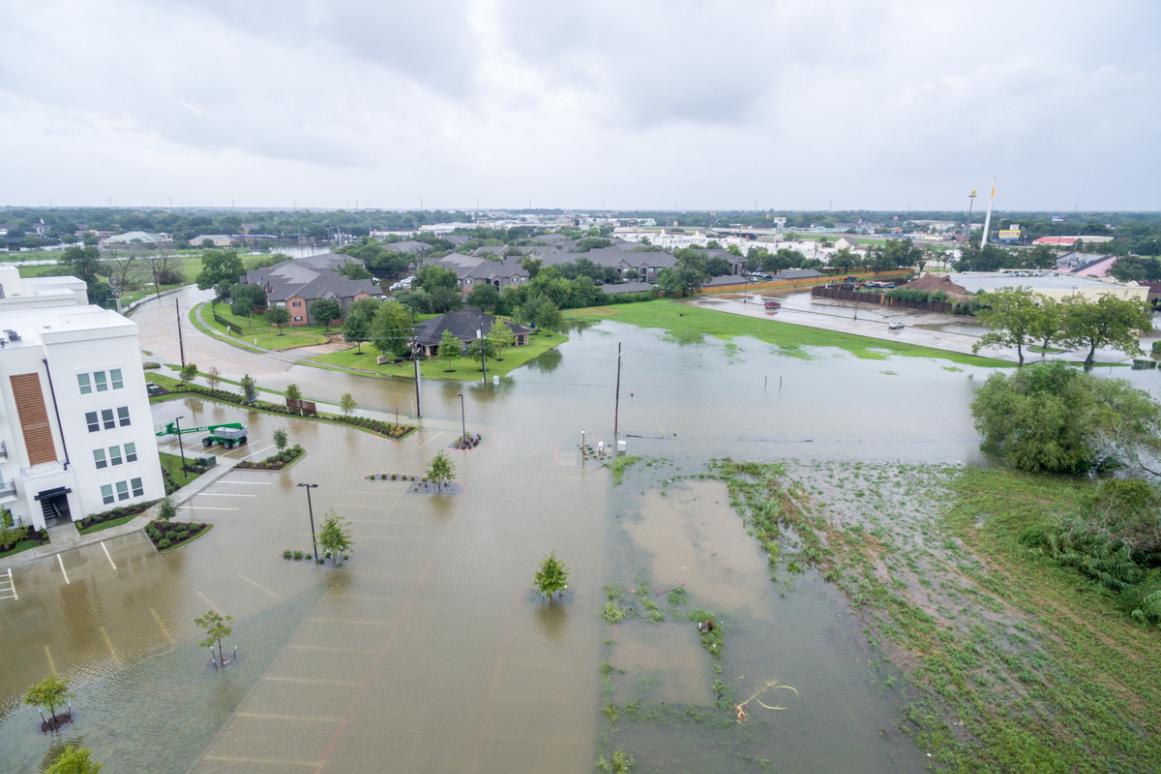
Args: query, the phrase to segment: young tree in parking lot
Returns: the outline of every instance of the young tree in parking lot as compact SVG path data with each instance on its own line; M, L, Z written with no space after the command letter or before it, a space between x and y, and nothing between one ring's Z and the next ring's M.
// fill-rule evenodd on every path
M242 387L245 400L248 403L254 403L257 395L257 389L256 380L248 374L244 374L240 381L240 386Z
M222 640L232 633L232 616L228 615L224 616L215 611L211 610L194 620L195 624L205 632L206 638L199 643L203 647L213 647L216 643L218 650L218 664L224 664L222 645Z
M449 330L444 330L439 343L438 352L440 358L444 360L446 365L448 366L447 371L451 371L451 361L460 356L462 348L462 343L458 337Z
M981 347L997 344L1016 347L1019 365L1024 365L1024 347L1033 341L1040 312L1037 302L1031 291L1026 288L1015 287L1003 289L983 295L977 317L989 330L973 346L973 352L978 352Z
M177 513L177 507L170 497L166 496L162 501L159 507L158 514L158 519L167 522L173 519Z
M197 365L191 362L182 367L180 371L180 379L183 384L190 384L196 377L198 373Z
M455 468L450 458L442 451L435 455L429 464L426 476L429 481L435 484L441 489L452 480L455 474Z
M278 335L284 335L281 327L290 321L289 313L285 308L279 307L269 307L264 314L265 321L275 327Z
M220 370L215 366L211 366L207 374L207 381L211 390L216 390L220 381Z
M277 428L273 434L273 440L279 452L283 451L286 447L288 443L288 435L286 430L282 428Z
M568 572L566 566L559 560L554 551L544 558L534 578L534 588L545 597L550 600L557 594L567 589Z
M344 415L349 416L357 408L358 404L351 393L344 393L340 399L340 407Z
M103 766L91 759L92 752L87 748L74 746L73 744L68 744L51 765L44 770L44 774L99 774Z
M285 397L288 409L290 406L291 402L302 402L302 394L300 389L297 385L293 383L287 386ZM301 406L300 404L299 412L301 413Z
M58 676L54 675L45 678L28 688L23 695L23 703L48 711L52 722L56 722L56 709L66 704L70 697L68 682Z
M345 520L331 510L326 517L319 533L319 543L326 553L330 555L332 565L338 565L345 554L351 551L353 544L351 534Z

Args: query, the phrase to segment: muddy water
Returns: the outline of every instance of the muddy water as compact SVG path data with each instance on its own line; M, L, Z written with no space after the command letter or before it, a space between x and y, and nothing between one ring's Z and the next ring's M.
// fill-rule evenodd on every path
M657 624L640 617L605 627L614 686L611 698L622 713L616 724L605 724L603 749L631 749L646 771L726 772L761 769L760 761L771 761L775 770L849 772L921 771L924 758L896 728L902 702L873 665L877 658L861 637L861 626L844 599L814 573L788 576L783 568L780 582L772 582L766 556L746 532L742 519L730 508L724 485L716 482L661 483L673 472L639 475L635 469L627 476L625 490L614 493L609 567L623 584L646 585L659 602L667 590L679 587L688 592L688 603L666 607L666 620ZM746 724L733 723L730 711L715 708L715 697L722 692L728 708L757 691L770 679L794 686L799 695L780 690L760 696L766 704L785 707L785 711L769 711L752 701ZM724 632L723 657L717 663L706 651L687 612L696 608L711 611Z
M261 771L289 767L339 771L589 771L599 730L602 585L622 577L616 546L632 545L659 583L687 582L698 605L728 611L733 632L726 672L741 691L756 674L810 687L811 704L781 726L752 726L781 739L795 736L795 763L883 760L872 678L845 663L858 655L838 600L821 584L805 579L783 599L767 579L764 561L713 496L710 522L679 508L683 521L659 524L674 501L649 494L633 535L615 528L608 472L576 458L579 435L611 441L616 342L626 347L620 422L631 452L699 464L711 456L970 460L977 444L966 406L973 384L987 372L943 370L947 363L909 359L862 361L825 349L790 358L757 341L676 345L655 332L608 323L573 334L573 340L495 386L424 383L424 429L397 443L329 425L256 414L192 400L158 404L155 422L181 414L192 424L241 418L251 427L249 452L264 456L279 426L309 450L306 459L282 473L230 472L192 500L181 516L214 523L209 534L174 554L157 555L141 535L117 538L62 555L14 569L19 600L0 600L0 768L35 768L49 743L33 731L36 713L15 704L19 691L54 669L75 680L79 721L64 737L81 738L112 771L137 771L145 748L155 771ZM410 413L413 384L342 375L247 355L216 359L218 344L186 329L187 358L234 378L250 370L268 387L296 381L309 396L331 400L351 391L364 409ZM696 640L676 646L645 631L617 646L627 670L657 669L656 695L692 706L705 706L707 666ZM313 482L316 519L331 508L350 519L357 549L350 565L338 572L280 558L282 549L310 547L303 481ZM457 434L464 391L468 429L486 436L479 450L452 453L462 493L452 496L413 495L399 482L364 480L368 472L416 473ZM209 673L192 619L211 607L232 614L243 661L221 675ZM529 589L536 562L555 548L571 569L570 590L561 604L544 605ZM177 359L173 342L151 327L149 349L161 360ZM836 759L827 717L842 721L849 759ZM646 734L641 759L655 749Z

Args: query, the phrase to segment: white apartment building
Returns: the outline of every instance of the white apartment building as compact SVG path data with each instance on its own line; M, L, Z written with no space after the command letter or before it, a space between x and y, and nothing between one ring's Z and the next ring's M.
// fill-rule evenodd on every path
M12 267L0 267L0 505L11 511L17 523L41 528L78 519L110 508L163 497L165 493L140 354L136 324L116 312L88 304L83 282L72 278L52 278L50 283L20 278Z

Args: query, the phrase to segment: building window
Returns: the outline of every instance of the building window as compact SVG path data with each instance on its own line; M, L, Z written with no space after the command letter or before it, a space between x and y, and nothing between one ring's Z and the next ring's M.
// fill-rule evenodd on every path
M110 463L114 467L122 464L121 447L116 445L108 448L109 453Z
M141 478L132 478L130 482L132 489L132 493L134 497L141 497L144 493L143 486Z
M108 505L114 503L114 498L112 485L106 484L101 486L101 495L103 504Z
M108 464L106 458L105 450L99 448L93 450L93 454L96 468L101 469L105 468Z
M117 411L120 427L128 426L131 424L130 420L128 407L119 407Z
M298 322L302 321L302 316L300 315L295 315L293 319L294 319L294 321Z
M93 373L93 378L95 383L96 391L101 392L108 390L108 386L105 371L98 371Z
M90 394L92 391L92 386L90 380L89 374L85 373L79 373L77 376L79 388L81 394Z
M115 424L113 409L102 409L101 414L104 429L114 429L116 425Z
M85 417L89 432L96 432L100 430L100 425L97 412L86 412Z
M112 369L109 373L111 384L113 389L123 389L123 377L121 369Z
M127 500L130 496L128 487L128 483L124 481L120 481L115 483L118 500Z
M130 442L125 444L124 445L124 449L125 461L128 463L134 462L138 459L135 447L135 443Z

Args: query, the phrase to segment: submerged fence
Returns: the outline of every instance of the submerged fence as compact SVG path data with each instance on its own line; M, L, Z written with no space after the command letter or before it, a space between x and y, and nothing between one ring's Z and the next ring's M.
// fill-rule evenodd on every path
M816 297L897 307L909 308L948 314L956 313L954 304L946 301L910 300L889 295L885 293L873 293L853 291L831 286L817 286L811 289L811 297Z

